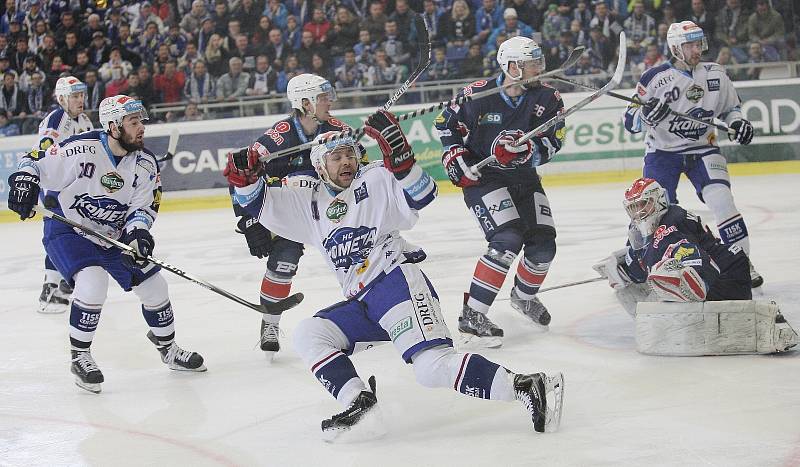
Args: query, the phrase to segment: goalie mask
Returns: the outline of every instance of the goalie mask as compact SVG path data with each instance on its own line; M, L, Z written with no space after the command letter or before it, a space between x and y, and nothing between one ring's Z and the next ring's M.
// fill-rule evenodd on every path
M667 34L667 42L671 53L675 59L690 68L695 67L689 65L686 60L687 58L684 52L683 45L699 41L701 53L708 51L708 43L703 31L698 25L691 21L683 21L678 23L672 23L669 28Z
M545 59L538 44L532 39L520 36L515 36L503 42L498 49L497 56L497 60L501 68L507 77L513 80L520 81L523 77L523 67L533 66L537 68L537 74L545 70ZM513 76L509 70L509 63L514 62L517 66L517 74Z
M290 79L287 85L287 96L293 109L299 110L302 114L306 113L303 106L303 100L307 99L311 105L310 114L314 115L316 112L317 99L322 95L326 95L330 103L336 101L336 94L335 90L329 81L319 76L313 74L305 73L296 76Z
M332 157L339 158L353 158L354 166L353 178L360 167L362 162L362 154L359 145L353 137L348 135L326 143L320 142L332 136L342 134L333 130L320 135L315 138L314 142L317 143L312 149L310 155L311 162L321 180L332 189L338 192L343 191L349 187L341 186L332 180L327 167L327 160Z
M662 217L669 207L665 189L655 180L647 178L640 178L635 181L631 187L626 190L623 204L627 213L631 220L638 228L642 235L646 237L654 233Z

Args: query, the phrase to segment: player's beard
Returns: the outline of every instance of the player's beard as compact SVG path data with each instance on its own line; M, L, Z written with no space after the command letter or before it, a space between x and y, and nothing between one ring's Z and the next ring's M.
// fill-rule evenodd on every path
M137 142L136 137L131 135L132 142L128 142L129 136L124 128L120 128L120 138L117 139L120 145L125 151L129 153L134 151L143 149L143 142Z

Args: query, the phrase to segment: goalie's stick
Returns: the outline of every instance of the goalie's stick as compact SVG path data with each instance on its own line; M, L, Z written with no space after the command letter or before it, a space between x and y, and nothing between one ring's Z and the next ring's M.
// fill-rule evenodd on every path
M179 132L177 128L173 128L170 134L167 151L161 158L157 158L156 161L159 164L165 163L173 158L176 150L179 137Z
M736 131L726 125L717 123L712 121L706 121L696 117L670 109L670 113L678 117L708 126L712 126L725 133L734 136ZM597 91L595 87L559 76L553 76L548 78L550 79L580 87L588 90ZM607 95L637 105L642 105L645 104L638 99L629 97L613 92L608 92Z
M547 287L542 288L538 290L537 294L559 289L601 281L606 279L603 277L594 277L594 278L570 282L553 286ZM499 298L495 301L503 301L510 300L509 298Z
M141 257L133 247L118 241L51 211L42 214L43 215L76 228L89 235L99 239L134 256L156 264L169 271L179 276L251 309L263 314L279 314L299 304L303 299L303 293L297 293L271 305L255 304L247 301L225 290L165 262L151 256ZM45 202L45 207L49 209L54 206L50 203Z
M543 79L561 73L570 68L577 62L584 50L583 45L575 48L565 62L557 69L543 73L535 77L517 82L507 84L483 91L464 95L407 113L397 117L397 121L403 121L417 117L433 111L440 110L451 105L460 105L467 102L499 93L512 86L523 86L538 82ZM308 149L318 144L312 141L270 154L260 159L264 163L276 158L281 157ZM359 139L365 132L364 126L356 129L351 129L332 136L320 142L322 144L337 140L349 136Z
M614 74L608 83L590 95L566 110L554 116L544 123L529 132L525 134L515 141L514 145L517 146L546 131L568 117L618 86L622 79L624 72L627 58L626 53L626 47L620 47L620 49L617 65ZM483 167L491 163L496 161L495 155L491 155L469 168L474 175L479 175L479 170ZM624 31L621 30L619 38L621 44L625 44L626 38ZM549 78L555 75L546 76L540 75L539 78Z

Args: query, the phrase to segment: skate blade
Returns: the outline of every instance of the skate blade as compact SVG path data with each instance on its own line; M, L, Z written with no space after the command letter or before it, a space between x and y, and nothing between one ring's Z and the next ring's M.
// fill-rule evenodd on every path
M101 383L85 383L76 377L75 380L75 384L80 388L95 394L99 394L101 391Z
M194 372L206 372L207 370L206 366L204 364L199 367L195 369L186 368L176 364L169 364L168 367L169 369L177 371Z
M268 363L273 363L275 359L277 352L278 351L272 351L266 350L268 351L263 351L265 357Z
M527 322L531 324L534 328L539 330L545 332L549 331L549 325L543 325L526 314L521 309L517 307L512 304L512 308L517 311L520 315L524 317Z
M551 376L546 377L545 386L547 404L545 424L545 432L556 432L560 425L563 407L564 383L564 379L562 373L556 373Z
M461 344L469 347L482 348L498 348L502 346L502 337L496 336L481 337L468 333L460 332Z
M358 423L351 427L343 427L322 431L322 437L325 442L335 444L343 444L364 442L379 439L385 436L388 431L385 425L382 412L378 406L374 406Z
M58 314L65 313L70 306L67 304L58 304L47 302L40 302L37 312L41 314Z

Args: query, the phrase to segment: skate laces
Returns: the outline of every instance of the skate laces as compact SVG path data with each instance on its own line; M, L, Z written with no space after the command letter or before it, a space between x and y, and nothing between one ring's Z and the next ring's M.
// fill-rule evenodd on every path
M261 342L277 341L282 332L281 332L278 324L269 323L265 323L264 330L261 337Z
M89 373L93 371L99 371L99 367L98 367L88 351L80 351L82 352L77 352L77 356L72 360L77 363L81 368L84 372Z
M470 326L482 333L487 333L492 329L497 327L488 317L487 315L476 310L470 307L464 309L464 314Z
M172 363L176 361L183 363L188 363L193 353L182 349L177 344L173 342L170 346L166 357L167 363Z

